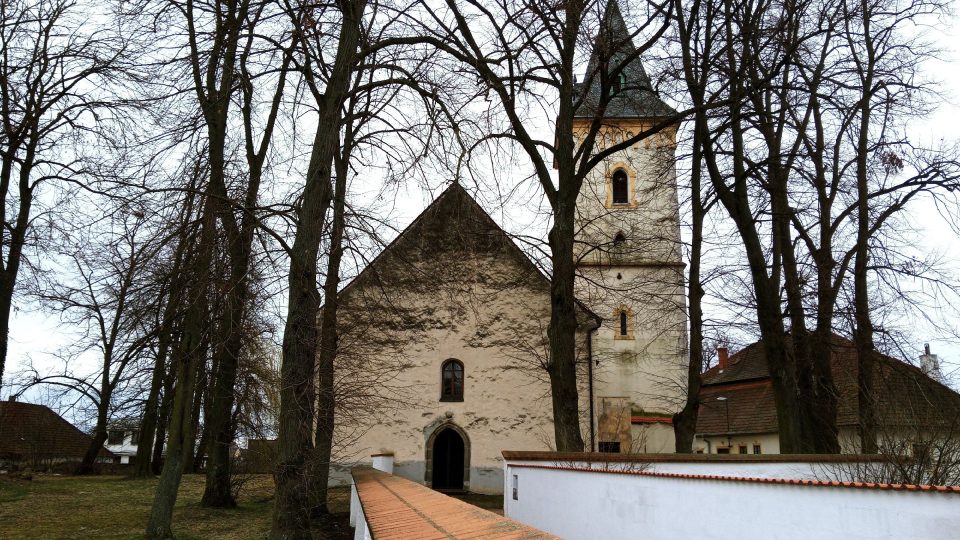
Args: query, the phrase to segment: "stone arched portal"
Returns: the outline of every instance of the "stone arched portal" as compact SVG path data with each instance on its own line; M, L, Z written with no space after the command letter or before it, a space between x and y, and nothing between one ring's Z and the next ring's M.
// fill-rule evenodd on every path
M426 441L425 448L425 484L435 489L447 491L468 491L470 483L470 443L469 438L463 429L451 422L446 422L437 426L430 434Z

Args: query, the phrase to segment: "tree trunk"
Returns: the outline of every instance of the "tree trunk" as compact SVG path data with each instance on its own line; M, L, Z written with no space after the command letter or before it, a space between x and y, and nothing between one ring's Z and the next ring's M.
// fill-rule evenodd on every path
M197 363L205 361L205 342L208 336L209 316L207 303L210 271L216 232L215 218L221 200L208 193L204 202L199 240L194 260L184 278L191 281L185 288L191 301L184 318L178 353L175 359L177 363L177 380L173 400L166 456L144 536L150 540L172 538L171 522L182 476L185 459L184 453L189 444L192 429L192 401L197 372Z
M870 232L869 195L869 160L870 152L869 133L872 110L871 102L877 58L871 27L872 10L869 3L861 1L863 32L863 40L867 54L861 75L863 82L863 96L860 103L860 121L856 164L857 192L857 243L855 247L854 280L855 343L858 357L858 419L861 453L875 453L879 452L878 443L876 397L874 391L874 343L867 274L868 270Z
M77 475L87 475L96 473L96 461L100 453L107 438L107 433L105 423L102 426L98 418L98 424L90 444L87 449L77 470Z
M719 200L733 221L744 247L750 272L756 304L757 321L772 383L777 412L780 447L782 453L796 453L802 448L801 415L798 401L795 363L786 348L784 323L776 272L768 274L767 254L760 240L756 220L750 205L748 182L748 167L746 163L745 124L750 122L743 115L742 108L749 91L741 74L741 64L737 49L733 47L725 47L723 52L717 51L711 53L725 56L726 65L721 68L730 82L729 97L730 103L728 127L732 143L733 178L721 170L717 152L710 142L712 138L706 110L698 110L695 114L695 128L702 145L708 176ZM723 40L730 43L740 41L743 28L734 28L733 5L724 1L722 8ZM688 86L702 101L696 105L704 106L703 89L693 73L702 67L696 64L690 51L685 51L684 62ZM749 57L749 47L741 51ZM743 62L748 63L752 59L744 57ZM732 178L733 185L727 185Z
M165 431L164 427L158 438L161 442L159 450L150 451L154 446L158 428L161 424L165 426L167 421L163 415L169 413L169 391L173 385L166 385L166 381L173 378L173 361L168 362L173 337L172 332L178 312L181 306L182 283L179 278L184 271L184 264L191 245L189 223L194 213L194 206L197 199L196 192L197 175L192 174L179 225L178 238L170 273L167 277L166 299L160 321L158 333L158 348L151 378L151 382L138 437L136 461L134 476L140 478L152 477L159 472L153 463L159 463ZM161 390L164 390L164 405L160 401ZM169 364L171 373L166 372Z
M165 459L144 536L149 540L173 538L171 526L173 512L178 494L185 458L184 451L188 444L192 420L190 403L194 388L196 370L195 363L199 360L196 356L196 352L186 348L195 343L192 339L184 339L183 357L178 361L177 381L170 424L170 433Z
M137 478L146 478L154 476L151 467L151 450L158 423L160 393L164 378L168 340L161 337L157 355L155 359L148 396L145 404L137 441L137 453L134 459L135 466L133 476Z
M114 347L112 343L108 343L104 348L103 357L103 371L101 375L101 383L99 391L99 400L97 404L97 418L94 436L78 468L78 474L94 474L96 469L96 462L107 436L108 413L112 397L113 386L110 380L110 367L112 360Z
M576 355L575 340L577 325L574 289L575 271L573 252L575 206L575 197L567 196L562 189L554 213L554 223L549 234L553 274L550 287L552 309L548 332L550 347L550 357L547 371L550 379L557 452L583 452L584 446L579 421L579 407L576 371Z
M192 469L187 469L193 473L199 473L204 469L205 465L204 458L207 452L210 437L208 428L205 425L200 434L200 436L193 455L192 464Z
M338 347L338 291L340 279L340 267L343 251L343 236L345 224L345 208L347 164L347 158L336 159L337 169L334 197L334 208L333 221L330 236L330 252L324 286L324 304L321 315L320 334L320 347L318 363L318 395L317 428L315 440L315 454L311 478L313 498L313 515L328 513L327 500L335 420L335 363ZM343 154L349 156L350 150L345 148Z
M340 142L341 107L347 95L351 72L355 67L365 0L345 1L339 3L343 16L335 61L320 107L320 116L302 199L297 214L297 232L290 254L288 313L283 338L283 359L281 369L281 403L278 440L278 461L275 471L277 489L270 538L276 540L310 538L310 513L309 480L306 468L312 450L315 389L314 380L317 346L317 319L320 297L317 287L317 262L323 222L330 203L331 167Z
M164 450L167 436L167 432L170 421L172 409L174 388L176 383L176 371L172 370L165 379L161 403L158 413L157 420L156 436L153 442L151 469L153 475L160 475L162 468ZM176 360L170 360L171 367L176 366Z
M231 270L228 292L221 323L222 339L214 350L214 371L211 388L211 400L205 424L207 439L206 487L201 502L201 506L231 508L236 506L231 483L231 464L230 451L236 431L232 417L235 403L234 395L240 358L244 342L243 325L249 300L249 273L255 220L250 216L259 186L259 171L251 171L251 180L248 186L248 196L253 199L245 207L246 216L238 237L230 239L229 262ZM229 229L235 230L235 223Z
M8 346L9 332L9 321L12 299L12 289L7 293L8 287L6 283L7 279L6 272L3 272L0 276L0 384L2 384Z
M703 361L703 320L702 301L704 294L700 276L704 218L706 211L701 191L701 162L702 156L699 139L695 136L692 153L690 199L691 209L691 246L688 277L688 303L690 332L689 341L689 358L687 372L686 398L683 409L673 416L675 440L675 452L680 453L692 453L699 408L699 393L702 383Z
M207 388L207 379L206 358L207 346L205 345L201 348L201 352L198 356L202 359L196 365L197 373L191 409L191 429L184 450L184 471L188 473L196 473L202 466L204 450L204 441L209 428L205 424L203 428L203 433L198 444L198 433L200 429L200 419L205 403L205 396Z
M2 383L8 349L9 329L9 318L27 230L32 220L30 215L34 193L34 189L30 182L30 175L36 159L36 139L32 138L26 146L22 160L16 160L16 147L11 145L9 152L4 156L0 180L2 187L0 194L3 198L2 204L7 207L7 192L12 175L12 165L15 160L18 168L18 192L19 198L15 223L9 232L5 265L0 272L0 325L0 383ZM4 218L4 226L6 227L6 208L3 208Z

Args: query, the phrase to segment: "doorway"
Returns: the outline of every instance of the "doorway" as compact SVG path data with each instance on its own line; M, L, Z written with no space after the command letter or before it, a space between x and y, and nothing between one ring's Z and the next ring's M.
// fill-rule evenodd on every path
M464 468L465 446L463 438L453 429L448 428L441 431L434 439L432 453L433 460L432 475L432 488L439 490L464 490Z

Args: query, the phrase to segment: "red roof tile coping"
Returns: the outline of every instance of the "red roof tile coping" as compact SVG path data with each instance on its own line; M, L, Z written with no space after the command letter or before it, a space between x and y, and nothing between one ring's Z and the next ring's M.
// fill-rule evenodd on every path
M369 468L354 468L352 472L361 506L371 535L375 540L414 539L422 540L472 538L533 539L556 539L557 537L445 495L412 481Z
M593 452L501 451L502 456L507 460L518 461L606 462L647 463L651 462L666 463L674 462L683 463L691 462L700 463L725 462L752 463L843 463L886 462L891 457L874 454L750 454L743 455L735 454L621 454Z
M672 418L668 417L646 416L631 416L631 424L647 424L660 423L665 424L672 425Z
M607 474L622 474L651 477L696 480L703 480L737 482L822 487L830 487L919 492L950 494L960 495L960 486L944 486L858 482L823 480L811 480L730 476L656 472L647 471L601 469L578 467L537 465L510 465L515 468L544 469Z

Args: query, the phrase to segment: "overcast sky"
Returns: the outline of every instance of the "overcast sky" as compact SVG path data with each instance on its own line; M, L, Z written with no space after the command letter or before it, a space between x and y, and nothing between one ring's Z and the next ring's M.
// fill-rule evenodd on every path
M955 37L959 18L955 17L940 22L926 29L926 37L937 41L944 50L939 59L930 62L927 71L930 77L941 80L944 101L928 119L913 126L911 137L922 144L936 145L941 140L960 140L960 55ZM61 325L57 316L19 308L12 315L5 382L31 358L38 364L58 365L50 359L50 354L70 341L70 330ZM946 226L930 203L922 202L913 207L911 219L923 233L918 240L923 249L937 251L953 258L954 268L960 268L960 243L955 233ZM955 388L960 377L960 341L942 336L926 335L920 330L917 337L916 354L922 349L923 341L931 340L935 354L939 354ZM438 192L442 182L438 182L435 193L427 193L415 185L403 189L395 211L396 223L401 227L410 222ZM521 202L522 197L514 197L506 203L513 206L498 208L491 207L488 201L481 201L493 215L509 232L517 232L537 220ZM11 389L5 386L0 397L5 398ZM27 398L40 399L34 395Z

